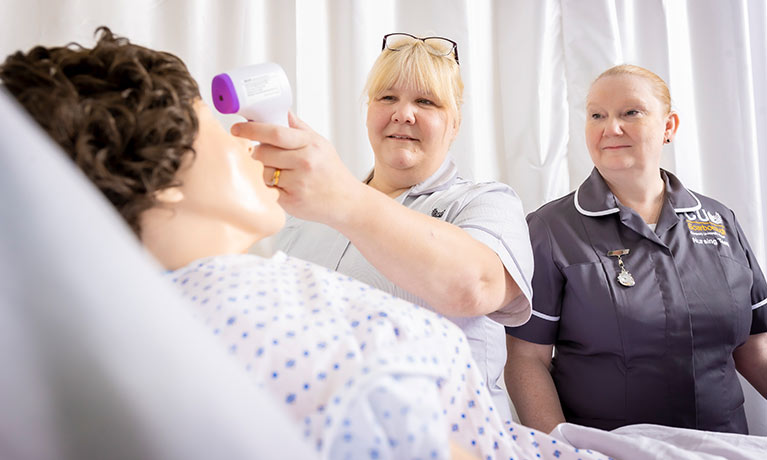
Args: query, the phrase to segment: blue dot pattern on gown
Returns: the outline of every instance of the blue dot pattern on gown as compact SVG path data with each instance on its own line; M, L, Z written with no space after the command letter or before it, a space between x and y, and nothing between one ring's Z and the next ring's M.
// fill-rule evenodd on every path
M282 403L308 441L315 446L322 458L345 459L449 459L449 441L483 459L560 458L605 458L594 452L578 451L543 434L499 418L473 360L464 333L450 321L434 313L325 268L279 253L268 259L252 255L229 255L203 259L167 274L194 308L193 312L216 334L230 353L243 364L256 385L267 389Z

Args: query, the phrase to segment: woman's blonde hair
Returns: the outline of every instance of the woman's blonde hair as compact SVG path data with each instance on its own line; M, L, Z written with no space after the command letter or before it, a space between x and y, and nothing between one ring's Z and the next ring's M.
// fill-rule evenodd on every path
M421 40L415 40L410 44L406 45L396 51L386 48L380 54L370 71L365 88L368 98L368 104L385 91L399 83L415 90L433 95L437 103L453 113L456 119L460 121L460 108L463 102L463 85L458 64L452 54L441 56L433 54L428 50L428 46Z
M603 77L611 76L630 75L644 78L651 83L655 91L657 97L665 107L667 113L671 112L672 103L670 93L667 85L665 81L657 75L651 71L639 66L627 64L621 64L608 69L597 77L592 84L592 86Z

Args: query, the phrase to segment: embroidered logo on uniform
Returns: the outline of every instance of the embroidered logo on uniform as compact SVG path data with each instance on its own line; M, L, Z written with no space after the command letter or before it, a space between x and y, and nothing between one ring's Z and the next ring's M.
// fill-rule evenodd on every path
M717 212L708 215L711 222L715 224L722 225L723 221L721 215Z
M726 230L721 215L717 212L710 213L701 207L698 211L685 213L686 223L688 229L691 235L693 243L704 245L716 245L721 244L729 246Z
M436 208L434 208L431 213L432 218L433 217L440 218L444 215L445 210L440 211Z

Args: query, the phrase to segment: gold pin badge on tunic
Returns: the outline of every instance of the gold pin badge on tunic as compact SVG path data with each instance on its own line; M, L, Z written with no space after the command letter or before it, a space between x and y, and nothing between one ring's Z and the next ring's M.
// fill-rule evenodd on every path
M618 260L618 264L621 270L617 277L618 282L622 285L626 287L631 287L635 285L635 281L631 273L626 270L624 263L621 257L629 254L630 250L628 249L618 249L616 250L608 251L607 256L611 257L615 256Z

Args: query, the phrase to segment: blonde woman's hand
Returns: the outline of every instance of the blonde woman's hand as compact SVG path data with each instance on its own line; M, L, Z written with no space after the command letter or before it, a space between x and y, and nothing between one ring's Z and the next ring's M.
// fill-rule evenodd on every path
M280 170L276 186L280 192L279 203L287 212L299 218L325 223L332 226L343 219L350 208L350 201L361 194L355 192L360 187L365 187L363 183L352 175L343 163L332 144L326 139L314 131L294 114L289 113L289 127L253 122L238 123L232 126L232 134L259 142L253 149L253 158L264 163L264 182L272 185L276 169Z

